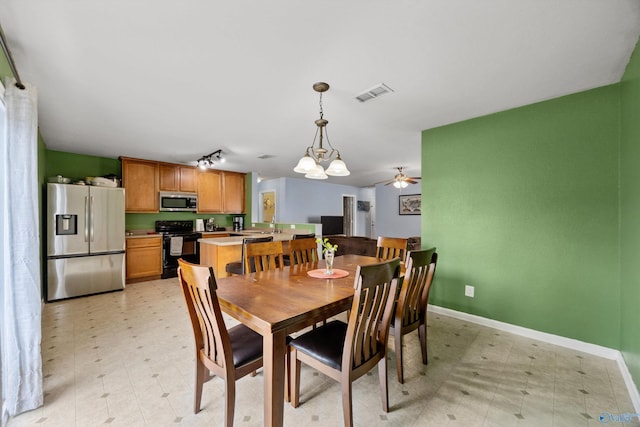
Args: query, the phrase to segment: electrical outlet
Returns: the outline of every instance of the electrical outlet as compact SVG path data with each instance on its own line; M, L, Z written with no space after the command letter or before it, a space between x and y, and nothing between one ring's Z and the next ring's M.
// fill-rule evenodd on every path
M290 224L290 228L293 229L297 228L296 227L296 225L294 224Z
M474 296L475 290L474 286L469 285L465 285L465 296L473 298Z

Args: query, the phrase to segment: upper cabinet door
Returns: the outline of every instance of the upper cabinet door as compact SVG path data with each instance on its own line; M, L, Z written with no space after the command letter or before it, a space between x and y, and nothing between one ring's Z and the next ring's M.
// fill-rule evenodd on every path
M196 168L188 166L179 166L179 187L181 192L197 192L197 181Z
M198 212L205 213L223 213L222 183L222 172L215 170L197 171Z
M158 184L159 179L158 175L158 163L150 161L124 158L121 158L122 166L123 187L125 188L125 212L148 212L150 213L159 211Z
M179 185L179 177L177 167L173 165L169 164L159 164L159 191L178 191Z
M229 172L224 172L224 185L223 189L224 199L224 211L227 213L244 213L245 209L245 174Z
M168 164L161 164L159 166L160 188L159 186L160 191L189 192L195 193L197 191L196 178L196 167Z

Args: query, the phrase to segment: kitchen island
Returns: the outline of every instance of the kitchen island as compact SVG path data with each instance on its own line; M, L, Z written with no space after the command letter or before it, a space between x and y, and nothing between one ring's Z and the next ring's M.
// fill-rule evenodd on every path
M200 265L212 266L216 277L227 277L231 275L226 272L225 266L229 263L241 260L242 254L242 244L244 237L256 237L273 236L273 241L283 241L283 253L288 253L288 241L292 240L294 234L289 232L272 233L263 231L258 231L244 230L241 236L237 236L213 238L204 238L197 240L200 244Z

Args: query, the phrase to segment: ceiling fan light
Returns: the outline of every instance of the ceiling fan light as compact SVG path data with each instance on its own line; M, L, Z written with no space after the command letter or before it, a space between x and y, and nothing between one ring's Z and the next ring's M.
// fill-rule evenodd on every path
M294 167L294 172L307 174L308 173L316 168L316 162L307 154L305 154L299 161L295 168Z
M350 171L348 170L346 165L344 161L342 161L339 157L331 162L326 172L327 175L336 176L346 176L350 175Z
M305 176L305 178L314 179L327 179L328 177L324 169L321 165L316 164L315 168L309 171Z

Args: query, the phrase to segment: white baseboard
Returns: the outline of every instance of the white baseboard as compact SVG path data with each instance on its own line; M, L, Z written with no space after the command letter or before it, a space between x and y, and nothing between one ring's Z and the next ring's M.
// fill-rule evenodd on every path
M442 307L429 304L428 311L462 320L518 335L582 352L616 361L619 369L624 381L636 412L640 414L640 395L623 358L622 353L618 350L552 334L542 332L531 329L494 320Z
M621 352L616 360L621 374L624 380L631 399L636 413L640 413L640 395L631 375L628 369L623 357Z

